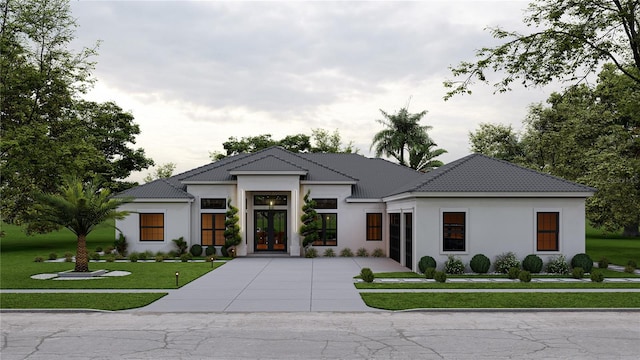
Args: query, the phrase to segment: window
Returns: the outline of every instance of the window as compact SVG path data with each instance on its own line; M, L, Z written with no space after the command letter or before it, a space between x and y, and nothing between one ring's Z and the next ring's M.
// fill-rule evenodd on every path
M537 251L559 251L559 212L537 212Z
M225 231L225 214L220 214L202 213L201 216L201 244L204 246L210 246L212 245L221 246L225 244L224 229Z
M400 255L401 247L401 213L393 213L389 215L389 257L399 263L401 262L401 253Z
M140 241L164 241L164 214L160 213L141 213L139 217L140 221Z
M465 251L465 212L443 212L443 251Z
M201 199L201 209L226 209L226 199L222 198L205 198Z
M316 209L337 209L337 199L331 199L323 198L315 199L315 198L312 200L316 202Z
M377 241L382 240L382 213L366 213L366 241Z
M254 205L261 206L270 206L287 205L287 195L255 195L254 198Z
M318 215L320 224L321 224L319 232L319 240L314 241L313 245L318 246L337 246L337 213L323 213Z

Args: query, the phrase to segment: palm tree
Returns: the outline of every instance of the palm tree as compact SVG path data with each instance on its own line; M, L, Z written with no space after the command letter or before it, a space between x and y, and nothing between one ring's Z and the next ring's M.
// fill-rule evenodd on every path
M57 194L38 194L36 200L35 211L31 217L31 225L65 227L74 233L77 237L77 247L75 267L75 272L89 272L86 242L86 237L98 225L109 219L122 219L129 213L125 211L116 211L119 206L131 200L127 198L115 198L110 196L110 190L101 187L99 182L95 180L86 183L75 177L66 177Z
M385 119L376 121L384 125L385 128L374 135L373 141L370 150L375 147L375 156L379 156L384 155L393 157L402 165L419 170L434 168L442 165L442 162L432 159L446 152L446 150L438 149L431 151L431 147L436 146L428 135L429 126L423 126L419 124L420 120L426 115L427 111L414 114L409 113L406 108L402 108L395 114L391 115L380 109ZM409 163L405 159L405 153L409 153Z

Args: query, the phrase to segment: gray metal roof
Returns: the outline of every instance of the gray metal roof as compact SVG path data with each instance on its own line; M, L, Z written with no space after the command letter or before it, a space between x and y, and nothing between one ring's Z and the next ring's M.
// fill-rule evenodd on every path
M550 192L554 193L563 192L594 192L596 189L523 167L501 160L496 159L480 154L472 154L427 173L418 181L395 189L394 194L409 192L511 192L519 193Z
M137 198L146 198L189 199L194 197L187 193L185 182L214 182L233 181L237 178L230 173L235 171L240 172L307 172L300 179L309 182L348 183L352 184L352 199L380 199L392 195L410 192L463 192L473 193L512 192L517 193L550 192L554 193L565 192L594 192L596 189L479 154L473 154L426 173L422 173L380 158L368 158L358 154L293 153L278 147L272 147L255 153L235 155L171 177L154 181L122 192L118 196L131 196Z

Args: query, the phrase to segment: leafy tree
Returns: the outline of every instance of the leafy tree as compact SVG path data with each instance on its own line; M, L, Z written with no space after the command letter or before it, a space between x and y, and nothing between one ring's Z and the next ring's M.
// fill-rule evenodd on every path
M224 248L226 253L232 248L240 244L242 239L240 233L240 228L238 224L239 218L237 214L239 210L231 204L231 199L229 199L227 203L228 205L228 209L226 213L225 226L224 234L225 238L225 244Z
M94 63L89 60L96 53L95 48L85 49L75 52L69 49L76 25L66 0L9 0L1 3L0 66L0 153L1 192L0 211L4 221L20 223L31 209L35 193L51 193L57 190L65 174L86 174L86 180L99 173L105 180L105 185L115 191L131 185L118 180L127 177L131 171L145 168L152 164L152 160L145 157L142 149L129 149L139 131L138 125L133 124L133 117L112 103L101 104L79 100L80 96L90 87L93 81L90 76Z
M304 200L304 204L302 209L303 213L301 217L301 221L303 224L300 229L300 233L303 237L303 247L306 248L312 244L315 241L319 239L319 234L320 226L318 222L318 215L316 211L315 212L316 202L310 198L310 189L305 195L303 199Z
M442 165L442 162L434 161L433 158L447 152L441 149L431 150L432 146L437 146L431 139L428 134L429 126L423 126L419 124L420 120L426 115L426 110L416 114L410 114L406 108L402 108L396 113L391 115L380 109L385 119L376 121L386 127L374 135L371 148L375 148L375 155L378 157L382 155L390 156L394 158L402 165L411 167L418 170L424 170ZM408 154L409 162L407 162L405 154Z
M153 173L147 174L144 179L145 183L148 183L158 179L168 178L172 176L174 169L175 171L176 163L171 162L160 165L156 168Z
M117 211L118 207L131 200L124 198L112 197L110 191L102 186L98 181L85 182L81 179L74 177L66 177L57 194L40 193L36 195L36 204L29 218L29 229L37 229L59 227L65 227L74 233L77 237L77 246L75 272L89 272L89 262L86 244L86 238L89 233L105 221L111 219L122 219L129 213L124 211Z
M536 86L546 85L556 80L563 80L575 83L582 81L589 75L598 70L602 63L611 63L624 76L633 82L640 84L640 2L636 0L537 0L529 3L523 22L534 31L526 34L505 30L499 27L489 28L493 37L505 42L495 47L485 47L476 51L476 62L462 62L451 69L454 76L464 76L462 81L446 81L445 86L451 89L444 98L447 99L456 94L471 94L470 86L476 80L489 84L485 73L489 70L502 73L503 78L493 84L498 92L508 91L513 81L518 80L525 86Z
M469 139L471 146L471 151L475 153L481 153L496 158L513 162L522 157L522 151L519 137L513 130L511 125L507 126L499 124L482 123L479 128L474 132L469 132Z
M319 129L312 129L312 136L315 145L311 147L311 152L318 153L357 153L359 149L355 149L352 141L345 145L342 144L341 137L337 129L332 133L330 133L326 130L317 128Z

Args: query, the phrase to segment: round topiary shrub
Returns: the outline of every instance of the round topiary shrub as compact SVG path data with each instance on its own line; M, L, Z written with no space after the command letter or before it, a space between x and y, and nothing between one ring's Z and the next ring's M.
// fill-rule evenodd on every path
M190 251L191 254L196 257L201 255L203 250L202 246L198 244L195 244L191 246Z
M603 282L604 280L604 274L599 270L595 270L595 269L591 272L590 277L592 282Z
M434 258L430 256L423 256L419 261L418 265L420 272L424 273L427 268L436 268L436 262Z
M56 253L50 253L48 259L51 260L56 260L58 256Z
M360 275L363 281L369 283L373 282L374 278L374 274L370 268L362 268L361 271Z
M522 267L523 269L532 273L539 273L541 272L543 267L543 263L542 259L538 256L534 254L531 254L526 256L522 263Z
M506 252L496 256L496 259L494 263L497 272L507 274L511 268L515 267L519 269L520 267L520 263L516 256L513 252Z
M469 265L473 272L482 274L488 272L491 264L491 262L489 258L483 254L475 254L471 260Z
M524 270L519 272L518 279L522 282L531 282L532 278L531 273L528 271Z
M509 279L518 279L520 271L519 267L512 267L508 270L507 274Z
M213 246L208 246L205 250L205 255L209 257L213 255L216 255L216 248Z
M578 267L582 268L585 273L589 273L591 270L593 266L593 261L587 254L583 253L579 253L574 256L571 261L571 267L574 268Z
M609 265L609 262L607 258L606 257L602 257L599 261L598 263L598 267L601 269L607 269Z
M43 262L44 260L44 258L40 256L36 256L34 260L34 262Z
M432 267L428 267L424 272L425 278L428 279L434 279L434 274L435 276L436 269Z
M434 274L434 278L437 282L442 283L446 282L447 276L445 272L440 271L436 271Z
M572 277L576 279L582 279L584 276L584 269L580 267L574 267L572 270Z

